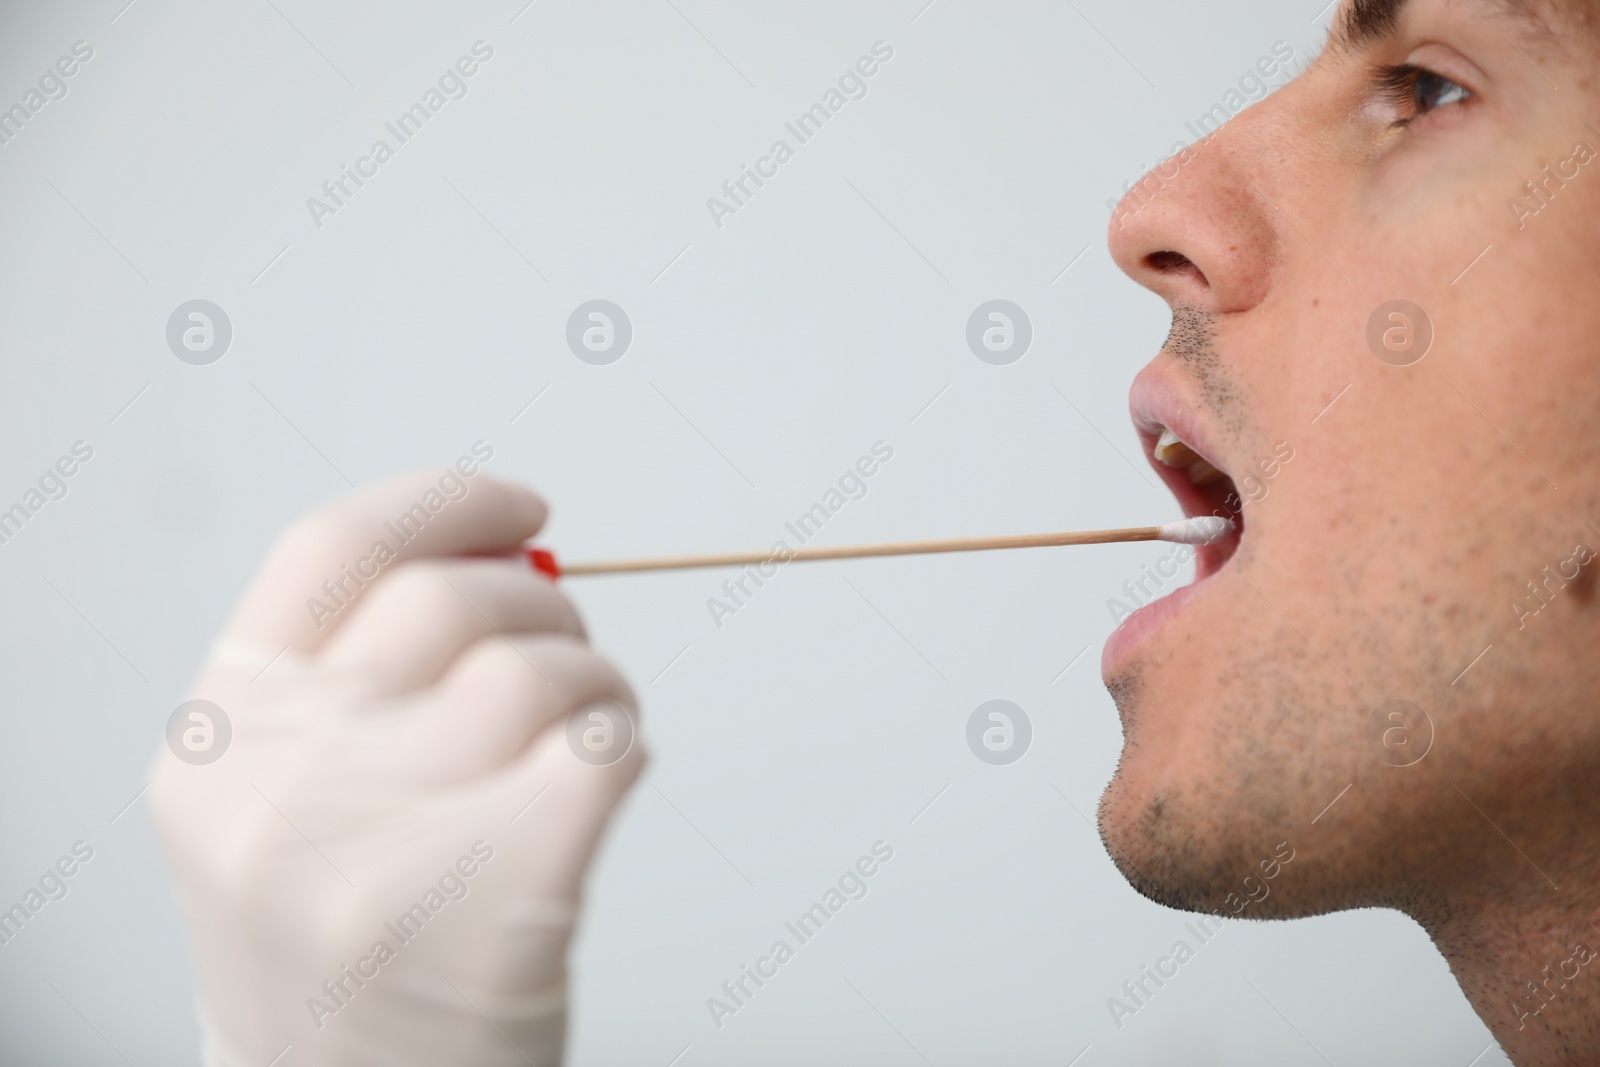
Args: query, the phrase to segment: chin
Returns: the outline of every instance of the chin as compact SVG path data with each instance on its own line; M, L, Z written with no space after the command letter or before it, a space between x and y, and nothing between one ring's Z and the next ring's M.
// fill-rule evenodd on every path
M1191 629L1178 624L1172 643L1131 658L1107 683L1124 725L1124 747L1098 808L1098 832L1114 864L1137 893L1169 908L1233 918L1283 919L1388 903L1386 860L1406 851L1403 840L1363 822L1383 779L1362 776L1359 752L1350 756L1337 742L1338 728L1319 737L1318 727L1341 720L1331 693L1295 684L1295 675L1311 667L1293 647L1261 632L1239 658L1219 666L1205 640L1232 612L1198 612ZM1360 777L1362 783L1354 800L1340 792ZM1326 714L1306 715L1307 707L1326 707ZM1232 606L1229 598L1217 596L1215 607Z
M1157 903L1184 911L1226 914L1225 903L1231 881L1223 855L1236 852L1219 838L1219 826L1204 814L1206 805L1196 802L1202 791L1161 767L1146 765L1136 742L1125 745L1118 768L1101 799L1098 812L1099 834L1113 862L1135 891Z
M1331 910L1318 901L1311 887L1320 882L1308 836L1297 841L1281 830L1281 821L1268 814L1245 810L1236 817L1219 817L1218 812L1239 812L1240 797L1220 796L1207 786L1167 779L1157 791L1139 786L1130 770L1130 754L1125 750L1121 764L1101 800L1098 816L1100 836L1114 864L1136 891L1157 904L1178 910L1234 918L1273 919L1300 917Z

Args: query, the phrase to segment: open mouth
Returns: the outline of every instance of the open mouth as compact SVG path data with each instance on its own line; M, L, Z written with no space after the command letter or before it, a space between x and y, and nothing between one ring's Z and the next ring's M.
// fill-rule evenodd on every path
M1102 676L1109 678L1116 674L1145 642L1149 641L1231 562L1241 544L1245 529L1242 505L1231 476L1204 442L1205 427L1186 409L1146 394L1160 415L1138 405L1140 387L1136 384L1134 420L1147 458L1178 500L1186 517L1214 516L1232 519L1233 529L1218 542L1195 547L1195 581L1147 601L1133 596L1131 614L1124 616L1102 651ZM1175 428L1162 421L1163 416L1179 425Z
M1193 582L1175 588L1147 572L1122 585L1123 596L1115 600L1112 613L1117 625L1102 651L1102 677L1114 678L1175 619L1188 611L1232 564L1247 535L1247 528L1243 499L1237 489L1229 456L1239 457L1225 446L1225 437L1210 407L1196 394L1196 384L1169 361L1157 360L1136 375L1129 396L1130 414L1148 461L1175 496L1186 518L1209 516L1231 520L1232 530L1213 544L1195 546ZM1172 565L1170 556L1157 565L1163 579ZM1240 477L1249 472L1240 464Z
M1236 554L1244 534L1245 520L1242 502L1232 478L1221 464L1182 437L1179 432L1152 419L1138 419L1138 430L1146 453L1152 465L1177 498L1186 517L1212 515L1231 519L1235 525L1231 533L1214 544L1199 546L1196 557L1196 584L1221 570Z

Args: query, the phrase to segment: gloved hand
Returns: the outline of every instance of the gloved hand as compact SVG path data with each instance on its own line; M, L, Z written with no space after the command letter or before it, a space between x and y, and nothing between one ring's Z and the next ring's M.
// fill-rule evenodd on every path
M561 1061L566 1007L566 952L579 906L583 874L609 816L642 767L634 697L617 672L587 647L576 611L548 581L510 553L544 523L546 506L527 489L446 468L383 484L300 521L281 538L218 642L191 695L220 707L227 721L194 704L155 762L150 797L192 938L206 1067L555 1065Z

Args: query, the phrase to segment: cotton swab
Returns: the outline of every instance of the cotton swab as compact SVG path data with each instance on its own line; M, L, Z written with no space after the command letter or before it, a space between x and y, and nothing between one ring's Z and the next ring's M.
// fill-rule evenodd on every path
M887 543L866 545L800 548L784 552L771 550L687 556L673 556L562 565L548 549L526 548L524 553L535 568L550 577L576 576L751 565L769 562L795 562L1019 548L1155 541L1194 545L1211 545L1223 539L1235 528L1232 519L1216 516L1201 516L1162 525L1104 530Z

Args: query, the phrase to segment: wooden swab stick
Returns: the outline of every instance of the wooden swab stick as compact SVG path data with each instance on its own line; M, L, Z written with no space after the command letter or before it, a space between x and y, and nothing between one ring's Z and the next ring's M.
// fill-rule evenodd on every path
M529 548L524 550L533 566L550 577L590 575L750 565L771 561L794 562L1020 548L1153 541L1198 545L1212 544L1226 537L1235 526L1229 518L1202 516L1163 525L1105 530L936 540L848 546L802 548L790 550L786 557L772 550L684 556L672 556L561 565L549 550Z

